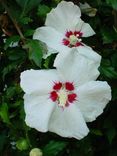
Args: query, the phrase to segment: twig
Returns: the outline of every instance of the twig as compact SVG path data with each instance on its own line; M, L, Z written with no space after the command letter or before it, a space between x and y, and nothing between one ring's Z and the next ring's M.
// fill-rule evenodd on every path
M5 0L4 1L0 1L7 12L15 27L23 43L25 44L25 40L26 40L17 22L16 19L13 18L7 5L5 2Z

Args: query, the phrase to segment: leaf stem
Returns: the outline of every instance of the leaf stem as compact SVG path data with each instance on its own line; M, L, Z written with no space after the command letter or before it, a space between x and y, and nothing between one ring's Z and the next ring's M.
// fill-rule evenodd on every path
M25 39L26 40L17 22L16 19L13 18L7 5L5 2L5 1L6 0L2 1L1 2L3 6L7 12L15 27L23 43L25 43Z

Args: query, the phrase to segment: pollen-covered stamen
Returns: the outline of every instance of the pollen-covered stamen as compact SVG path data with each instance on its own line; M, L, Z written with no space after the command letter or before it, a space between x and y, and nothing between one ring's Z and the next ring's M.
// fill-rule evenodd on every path
M76 93L74 93L75 88L73 82L72 83L70 82L61 83L63 82L57 82L55 83L54 81L53 89L50 93L50 98L53 102L57 102L60 107L65 108L63 107L67 107L71 104L69 103L73 103L76 99L77 97Z
M63 42L64 45L70 47L75 47L83 45L82 46L84 45L81 43L82 39L81 38L83 34L82 32L78 31L73 31L75 32L71 31L67 31L65 34L65 37L62 42Z

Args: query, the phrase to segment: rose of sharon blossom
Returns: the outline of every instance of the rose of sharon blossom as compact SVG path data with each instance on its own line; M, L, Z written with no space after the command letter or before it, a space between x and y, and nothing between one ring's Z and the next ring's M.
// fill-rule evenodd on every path
M49 48L49 54L54 53L61 52L59 53L67 52L74 48L76 48L78 52L90 59L92 59L99 64L100 64L100 56L89 47L84 44L82 40L84 36L85 37L88 37L94 35L95 33L89 24L82 21L80 17L81 16L81 12L79 7L71 2L67 2L63 1L58 4L58 5L55 9L51 9L53 10L48 14L45 22L45 26L37 28L33 36L33 39L36 39L41 41L47 44L47 46L53 49L51 52Z
M90 122L95 120L97 116L99 116L103 111L103 110L111 98L111 90L107 82L95 81L98 73L93 61L92 62L87 59L79 54L72 51L74 55L79 55L79 60L74 56L71 59L60 62L55 62L57 69L43 70L33 70L33 69L25 71L21 73L21 86L25 93L24 98L24 107L26 115L25 121L27 125L38 130L38 131L45 132L49 131L57 134L64 137L73 137L78 139L82 139L84 137L88 134L89 130L85 122Z

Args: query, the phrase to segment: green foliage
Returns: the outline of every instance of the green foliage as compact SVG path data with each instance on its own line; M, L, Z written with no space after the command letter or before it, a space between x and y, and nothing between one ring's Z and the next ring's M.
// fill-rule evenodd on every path
M67 143L68 142L58 141L51 141L44 147L43 152L45 156L47 155L50 156L55 156L66 147Z
M23 14L25 14L31 10L35 7L38 6L41 1L42 0L17 0L15 1L19 4L23 11Z
M46 16L49 11L61 1L59 0L47 0L43 1L39 0L0 0L0 18L3 14L6 9L8 19L0 20L0 92L0 154L2 156L28 156L31 149L34 148L40 148L42 151L44 156L98 156L96 155L105 156L117 156L117 147L116 149L117 141L117 17L117 0L80 0L81 3L85 2L89 3L92 7L97 9L97 13L95 17L90 17L82 13L82 19L88 22L92 26L96 33L96 35L92 37L83 40L86 44L92 47L97 52L102 56L102 60L101 65L99 68L100 73L99 80L108 82L112 89L112 101L108 105L101 116L95 121L87 124L90 129L90 132L88 136L83 139L79 141L75 139L69 139L63 138L52 133L41 133L33 129L26 126L25 121L25 115L23 101L23 94L24 94L19 85L20 79L20 73L25 70L33 68L34 69L44 69L53 68L53 62L55 57L55 53L45 59L42 58L46 51L47 47L42 43L36 40L33 40L32 37L35 29L40 26L43 26L45 21ZM78 4L78 0L74 0L75 3ZM5 28L2 27L5 22Z
M33 61L34 61L37 66L41 67L42 58L43 54L42 51L43 47L41 43L39 41L35 40L28 40L24 46L23 47L29 50L29 59Z
M108 3L115 9L117 10L117 1L115 0L106 0L107 2Z

